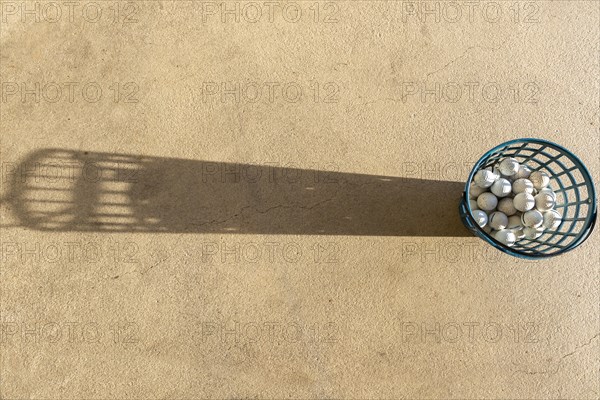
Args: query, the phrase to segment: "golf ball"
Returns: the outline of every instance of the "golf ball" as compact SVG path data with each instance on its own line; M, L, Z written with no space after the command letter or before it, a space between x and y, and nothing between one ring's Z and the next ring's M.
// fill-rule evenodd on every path
M506 229L503 229L498 231L494 234L494 238L505 245L509 246L513 246L516 241L516 236L514 232L510 230Z
M504 197L510 194L512 189L511 183L506 179L504 178L499 178L492 184L491 188L491 192L498 197Z
M478 171L475 175L473 179L474 183L481 188L488 188L500 177L491 171L484 169Z
M497 207L498 201L495 195L489 192L483 192L477 199L477 203L480 210L489 211L493 210Z
M513 158L504 158L500 163L498 167L498 168L502 174L503 175L507 176L511 176L516 175L518 171L520 166L517 160Z
M488 221L488 217L486 213L484 211L480 210L473 210L472 214L476 222L480 227L484 227L487 223Z
M514 215L517 211L513 203L513 199L509 197L504 197L498 201L497 209L505 214L505 215L510 216Z
M539 238L543 233L544 232L543 228L524 227L526 228L523 228L524 237L531 240Z
M547 193L543 193L539 192L535 197L535 204L536 208L540 211L546 211L550 210L554 207L555 203L555 199L551 194Z
M529 178L529 177L531 173L531 169L526 165L520 165L518 170L515 176L517 179L524 178Z
M539 194L547 194L553 197L553 198L556 202L556 194L550 187L546 187L544 188L539 190L538 193Z
M549 185L550 181L550 178L548 174L542 171L536 171L532 172L529 178L533 184L534 188L538 190L542 189Z
M521 216L519 215L513 215L509 217L508 218L508 222L506 228L509 229L517 229L522 228Z
M471 210L477 210L478 208L477 201L474 199L469 199L469 205Z
M513 231L513 232L516 236L517 240L521 240L521 239L525 238L524 229L523 227L519 227L521 228L511 230Z
M535 201L534 196L528 193L524 192L518 194L514 197L513 202L514 206L518 211L525 212L532 209L535 205ZM479 205L479 199L478 202Z
M486 189L481 187L480 187L473 182L470 185L469 190L469 194L471 199L477 199L477 197L481 194L486 191Z
M547 229L551 229L553 230L559 227L561 223L562 219L562 215L556 210L550 210L543 213L543 227Z
M512 186L512 191L516 194L525 192L528 193L533 193L534 189L533 183L528 179L524 178L520 178L520 179L515 180Z
M543 222L543 215L537 210L532 210L525 212L521 217L521 221L524 227L532 227L536 228L541 226Z
M491 213L488 218L488 223L490 227L496 230L501 230L506 228L508 224L508 218L504 213L497 211L492 213Z

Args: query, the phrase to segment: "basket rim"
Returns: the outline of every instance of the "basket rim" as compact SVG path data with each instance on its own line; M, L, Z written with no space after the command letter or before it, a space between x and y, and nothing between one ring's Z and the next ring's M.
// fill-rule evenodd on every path
M548 140L536 138L518 138L500 144L485 152L474 165L465 184L465 188L463 192L462 201L466 211L464 218L468 220L475 234L496 248L506 253L520 258L531 259L541 259L554 257L565 253L575 248L585 241L589 236L595 225L597 214L597 207L595 186L591 175L588 169L578 156L563 146ZM511 145L521 143L531 143L547 145L567 154L571 157L586 181L589 182L591 204L586 223L581 231L581 235L574 240L569 246L552 254L527 254L511 248L503 244L485 232L475 221L470 208L469 199L469 187L475 174L493 153Z

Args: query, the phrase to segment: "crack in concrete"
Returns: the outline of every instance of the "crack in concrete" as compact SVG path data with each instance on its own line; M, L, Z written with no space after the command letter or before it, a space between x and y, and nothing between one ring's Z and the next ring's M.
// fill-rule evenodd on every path
M310 210L319 206L320 205L333 200L335 198L330 198L316 203L311 206L294 205L292 206L284 205L282 204L270 207L264 210L260 210L252 206L247 206L243 207L239 212L225 219L219 220L213 220L198 224L191 224L191 226L198 227L209 225L226 223L234 219L243 215L245 211L249 209L253 209L256 213L261 214L265 214L275 209L292 209L296 208L306 210Z
M560 357L555 369L551 370L533 371L521 370L517 370L513 373L523 373L529 375L538 375L542 374L555 375L559 370L564 359L565 359L575 354L582 348L590 345L592 341L600 336L600 332L595 335L591 337L588 341L578 346L576 346L574 350ZM513 365L518 366L518 363L512 362Z
M506 38L500 45L496 47L484 46L476 45L478 46L471 46L466 49L461 55L455 58L446 64L442 67L434 71L430 72L426 74L426 78L428 78L432 75L442 71L455 63L460 60L466 57L471 50L476 49L496 51L502 48L506 43L510 39Z

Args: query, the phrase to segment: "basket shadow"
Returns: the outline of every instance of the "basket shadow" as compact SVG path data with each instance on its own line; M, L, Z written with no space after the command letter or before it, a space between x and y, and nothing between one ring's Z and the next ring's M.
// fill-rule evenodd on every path
M470 232L464 227L456 210L464 187L463 183L280 167L269 165L254 165L56 149L43 149L30 154L10 171L10 189L6 197L21 226L39 230L53 231L200 233L408 236L471 236Z

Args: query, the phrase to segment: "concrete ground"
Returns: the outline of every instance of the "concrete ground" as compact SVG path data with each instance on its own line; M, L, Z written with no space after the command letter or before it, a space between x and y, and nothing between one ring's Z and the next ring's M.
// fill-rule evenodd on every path
M4 399L100 399L217 398L598 399L600 395L599 233L573 252L545 261L523 261L498 252L464 230L457 216L458 200L471 166L488 148L518 137L540 137L564 145L581 158L599 185L599 85L600 7L598 1L344 1L246 2L178 1L62 2L1 0L0 33L0 147L2 166L0 301L0 397Z

